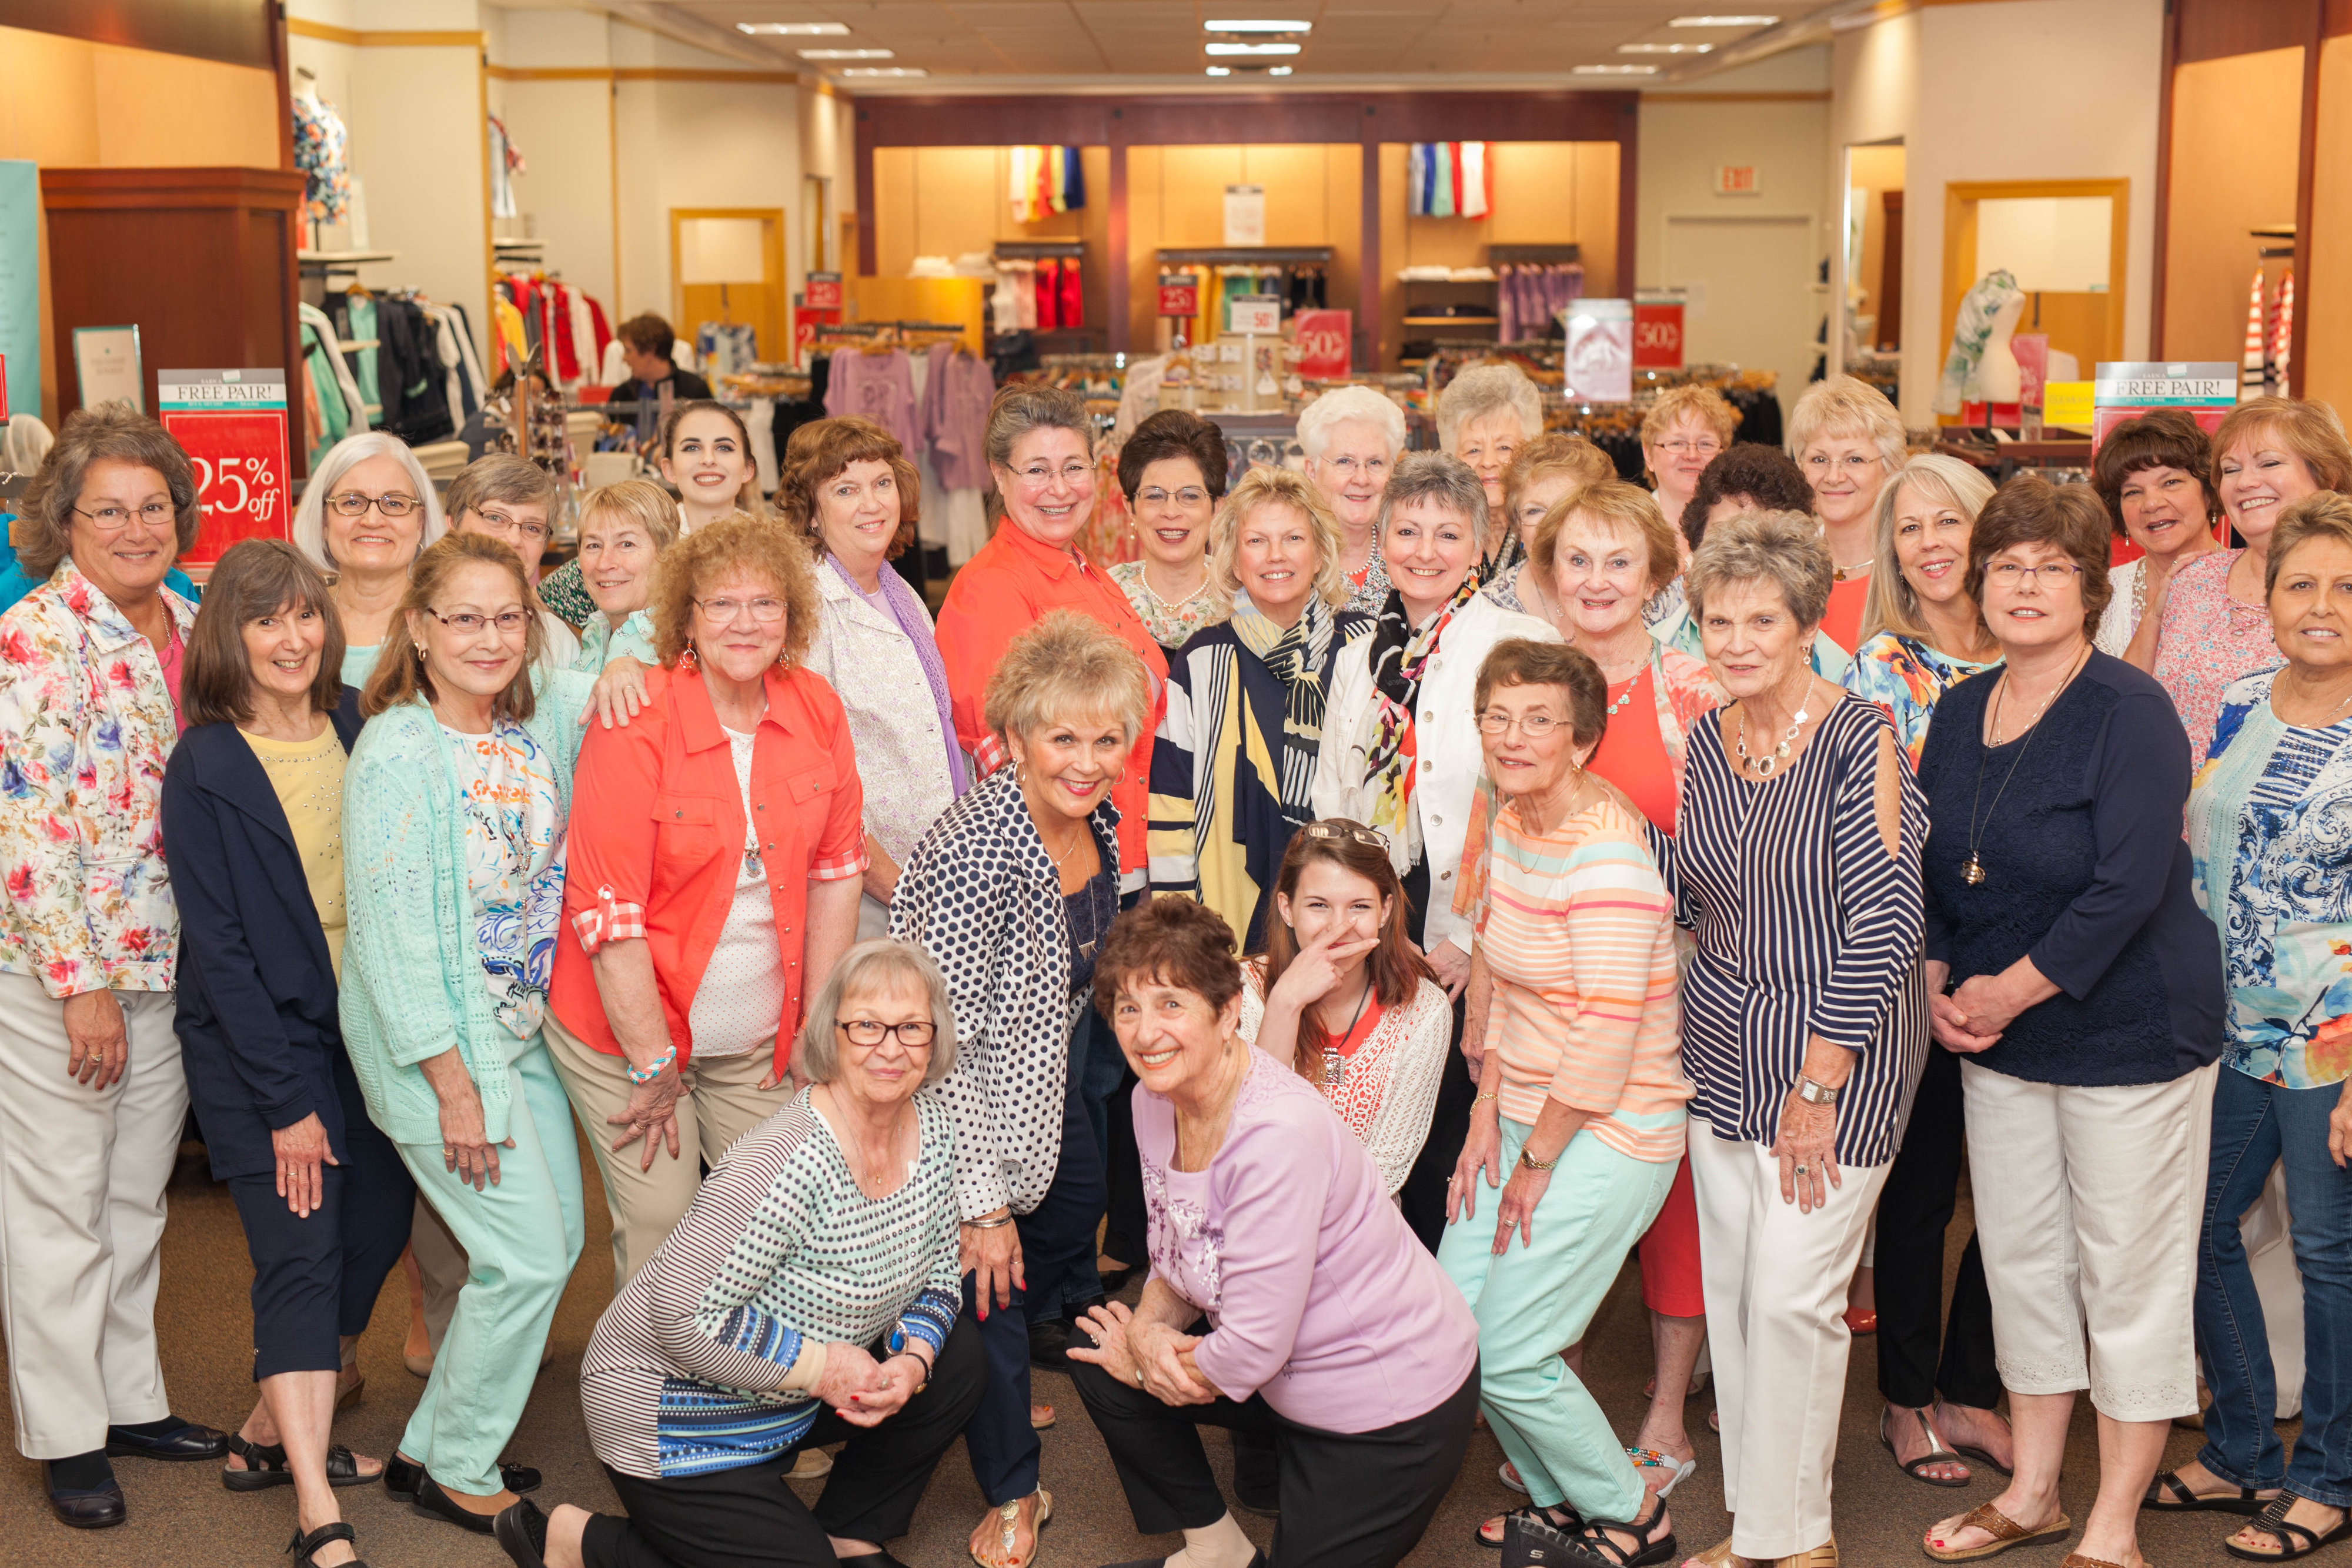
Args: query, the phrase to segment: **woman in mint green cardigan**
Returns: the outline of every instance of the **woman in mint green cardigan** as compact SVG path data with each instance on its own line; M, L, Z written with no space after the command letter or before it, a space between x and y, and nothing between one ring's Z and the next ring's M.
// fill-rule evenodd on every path
M499 1461L526 1404L557 1302L583 1242L582 1177L566 1097L541 1044L540 1023L562 909L564 824L591 676L536 672L541 628L515 552L492 538L451 534L425 549L361 702L367 722L347 767L343 818L349 927L341 1009L344 1041L370 1112L473 1263L428 1382L385 1479L420 1511L486 1534L517 1483L536 1484Z

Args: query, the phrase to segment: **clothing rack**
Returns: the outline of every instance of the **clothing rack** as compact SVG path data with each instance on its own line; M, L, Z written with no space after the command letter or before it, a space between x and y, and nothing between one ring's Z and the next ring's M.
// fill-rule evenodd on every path
M1294 263L1330 264L1335 258L1335 247L1326 246L1267 246L1165 247L1155 250L1156 260L1163 264L1195 263L1213 266Z
M1039 240L1035 241L999 241L993 246L993 256L1006 259L1084 258L1086 252L1085 242L1077 240Z
M335 277L357 277L360 267L397 261L399 253L387 250L357 250L331 251L299 249L297 254L301 298L323 309L329 291L329 279Z

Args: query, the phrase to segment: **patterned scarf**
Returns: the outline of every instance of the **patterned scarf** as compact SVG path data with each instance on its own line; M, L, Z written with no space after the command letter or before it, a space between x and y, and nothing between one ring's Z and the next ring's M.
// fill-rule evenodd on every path
M1265 665L1286 690L1280 790L1285 815L1295 822L1311 821L1310 786L1320 743L1325 706L1321 674L1335 632L1333 614L1318 598L1310 597L1300 618L1286 632L1249 604L1246 594L1237 595L1231 625L1239 642Z
M1410 810L1417 755L1414 717L1421 677L1454 615L1480 592L1481 580L1475 570L1466 575L1457 593L1418 632L1410 627L1401 593L1392 591L1373 629L1369 656L1379 703L1375 737L1366 757L1366 779L1379 783L1369 825L1405 849L1409 862L1419 862L1423 853L1416 814Z

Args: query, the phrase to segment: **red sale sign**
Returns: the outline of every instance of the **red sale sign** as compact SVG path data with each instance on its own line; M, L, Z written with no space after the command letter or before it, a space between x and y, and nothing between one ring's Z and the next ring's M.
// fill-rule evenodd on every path
M288 537L291 511L285 371L274 368L223 371L162 371L157 377L160 422L188 455L195 473L204 517L195 545L181 559L184 566L208 566L241 538Z
M1306 309L1294 313L1295 346L1298 351L1297 372L1302 379L1311 381L1342 381L1350 373L1352 345L1352 311L1342 309Z
M1157 314L1162 318L1180 319L1196 317L1199 313L1198 279L1191 275L1162 275L1158 283L1159 306Z
M813 272L806 275L803 303L809 308L818 310L836 310L843 308L843 279L841 274L830 272Z
M1680 297L1637 297L1633 317L1633 363L1635 370L1680 370L1685 363L1684 335L1685 302Z

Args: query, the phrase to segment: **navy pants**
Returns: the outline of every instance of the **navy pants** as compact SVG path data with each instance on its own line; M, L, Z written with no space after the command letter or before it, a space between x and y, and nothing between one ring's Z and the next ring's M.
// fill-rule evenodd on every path
M965 1434L972 1468L983 1497L991 1508L1028 1496L1037 1490L1041 1443L1030 1421L1031 1389L1027 1298L1055 1299L1079 1261L1090 1261L1107 1201L1103 1168L1077 1073L1071 1073L1066 1094L1058 1166L1053 1184L1035 1209L1015 1219L1022 1249L1025 1289L1014 1289L1010 1307L1000 1310L992 1303L978 1323L987 1355L987 1383ZM964 1311L977 1317L973 1275L964 1280Z
M338 1051L333 1067L346 1129L341 1145L331 1149L340 1165L321 1166L323 1203L306 1218L296 1216L276 1190L275 1173L228 1177L227 1185L240 1215L254 1270L251 1291L255 1380L288 1372L339 1370L339 1338L364 1332L384 1281L408 1242L415 1194L414 1183L393 1145L371 1121L347 1060Z
M1991 1309L1979 1244L1972 1228L1960 1259L1948 1318L1943 1312L1943 1274L1947 1231L1955 1214L1965 1134L1965 1113L1958 1058L1939 1047L1930 1047L1903 1140L1879 1198L1874 1266L1880 1392L1890 1404L1906 1407L1926 1407L1940 1394L1957 1405L1994 1409L2002 1392L1994 1356Z

